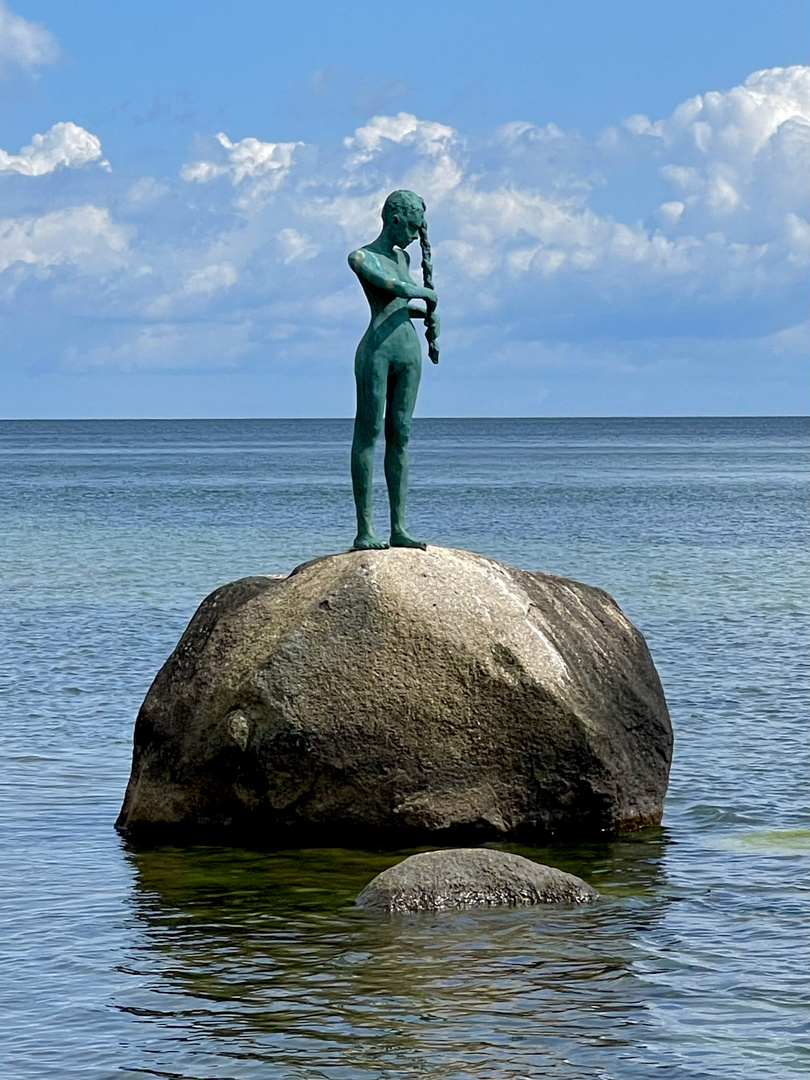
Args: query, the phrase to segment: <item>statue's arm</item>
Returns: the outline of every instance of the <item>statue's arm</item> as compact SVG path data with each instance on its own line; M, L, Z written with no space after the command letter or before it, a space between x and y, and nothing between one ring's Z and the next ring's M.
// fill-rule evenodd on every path
M406 279L383 268L373 254L359 249L350 254L348 258L349 264L356 275L378 289L407 300L419 299L433 305L437 302L436 292L416 284L409 277Z
M435 336L438 337L440 330L440 319L434 308L429 310L408 306L408 312L411 318L416 318L426 320L430 319L432 324Z
M432 300L426 299L426 308L409 306L408 309L410 317L426 320L430 319L434 330L434 334L438 336L440 324L439 317L435 311L437 301L437 297L434 290L429 290L435 294ZM410 268L410 257L407 251L403 250L403 254L409 271Z
M428 312L429 304L426 307L414 306L410 302L407 309L410 317L424 320L428 318L429 310ZM409 253L405 250L401 250L408 270L407 279L410 280L410 258Z

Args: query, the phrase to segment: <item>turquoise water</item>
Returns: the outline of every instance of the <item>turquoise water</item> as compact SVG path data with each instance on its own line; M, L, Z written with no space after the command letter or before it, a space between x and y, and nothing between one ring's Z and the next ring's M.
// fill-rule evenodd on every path
M808 629L808 422L801 418L674 420L426 420L414 423L410 525L433 542L477 550L516 565L568 575L608 589L647 637L670 703L677 743L663 828L609 844L516 850L583 875L607 897L595 907L371 917L352 910L351 899L397 853L316 850L270 854L208 847L130 850L111 829L128 777L134 716L149 684L203 596L218 584L251 573L284 571L315 555L344 548L353 536L346 421L0 422L0 506L2 513L0 663L0 902L2 910L0 1076L7 1080L328 1078L332 1080L534 1078L789 1080L807 1075Z

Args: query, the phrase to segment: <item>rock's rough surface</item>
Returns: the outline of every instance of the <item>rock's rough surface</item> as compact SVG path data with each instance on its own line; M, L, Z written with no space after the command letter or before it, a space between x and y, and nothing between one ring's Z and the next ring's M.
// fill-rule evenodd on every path
M117 827L127 835L181 828L282 845L309 837L356 847L370 836L382 841L484 839L509 835L581 837L659 823L672 750L671 725L659 680L643 638L605 592L573 581L511 568L473 553L433 547L423 550L352 551L303 564L287 576L249 577L220 588L204 601L147 694L136 723L132 773Z
M599 893L579 877L516 855L489 849L454 849L417 854L386 870L373 879L356 899L357 906L370 911L435 911L474 905L526 905L542 903L583 903L599 899Z

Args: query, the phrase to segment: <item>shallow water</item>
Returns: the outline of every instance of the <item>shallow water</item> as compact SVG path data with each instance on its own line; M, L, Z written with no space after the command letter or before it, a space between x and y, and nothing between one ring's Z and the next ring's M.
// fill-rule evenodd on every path
M0 631L0 896L3 911L0 1076L12 1080L136 1078L448 1078L535 1078L790 1080L806 1075L808 778L807 420L784 419L421 421L414 425L410 526L435 542L478 550L517 565L565 574L608 589L648 638L671 709L677 744L663 828L611 843L515 850L584 876L606 896L597 906L385 916L357 913L350 902L367 880L402 854L323 850L265 853L209 847L130 850L112 830L128 776L134 716L147 687L203 596L218 584L248 573L284 571L315 555L344 548L353 534L347 476L348 421L10 422L0 423L0 497L6 538L0 556L4 619Z

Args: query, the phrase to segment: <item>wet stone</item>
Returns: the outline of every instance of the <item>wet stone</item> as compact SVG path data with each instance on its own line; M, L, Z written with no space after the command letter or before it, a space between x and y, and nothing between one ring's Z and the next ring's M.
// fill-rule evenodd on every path
M417 854L382 872L357 896L356 905L364 910L396 912L435 911L472 906L513 906L552 903L588 903L598 899L600 894L583 880L575 876L517 855L495 850L478 848L444 850Z

